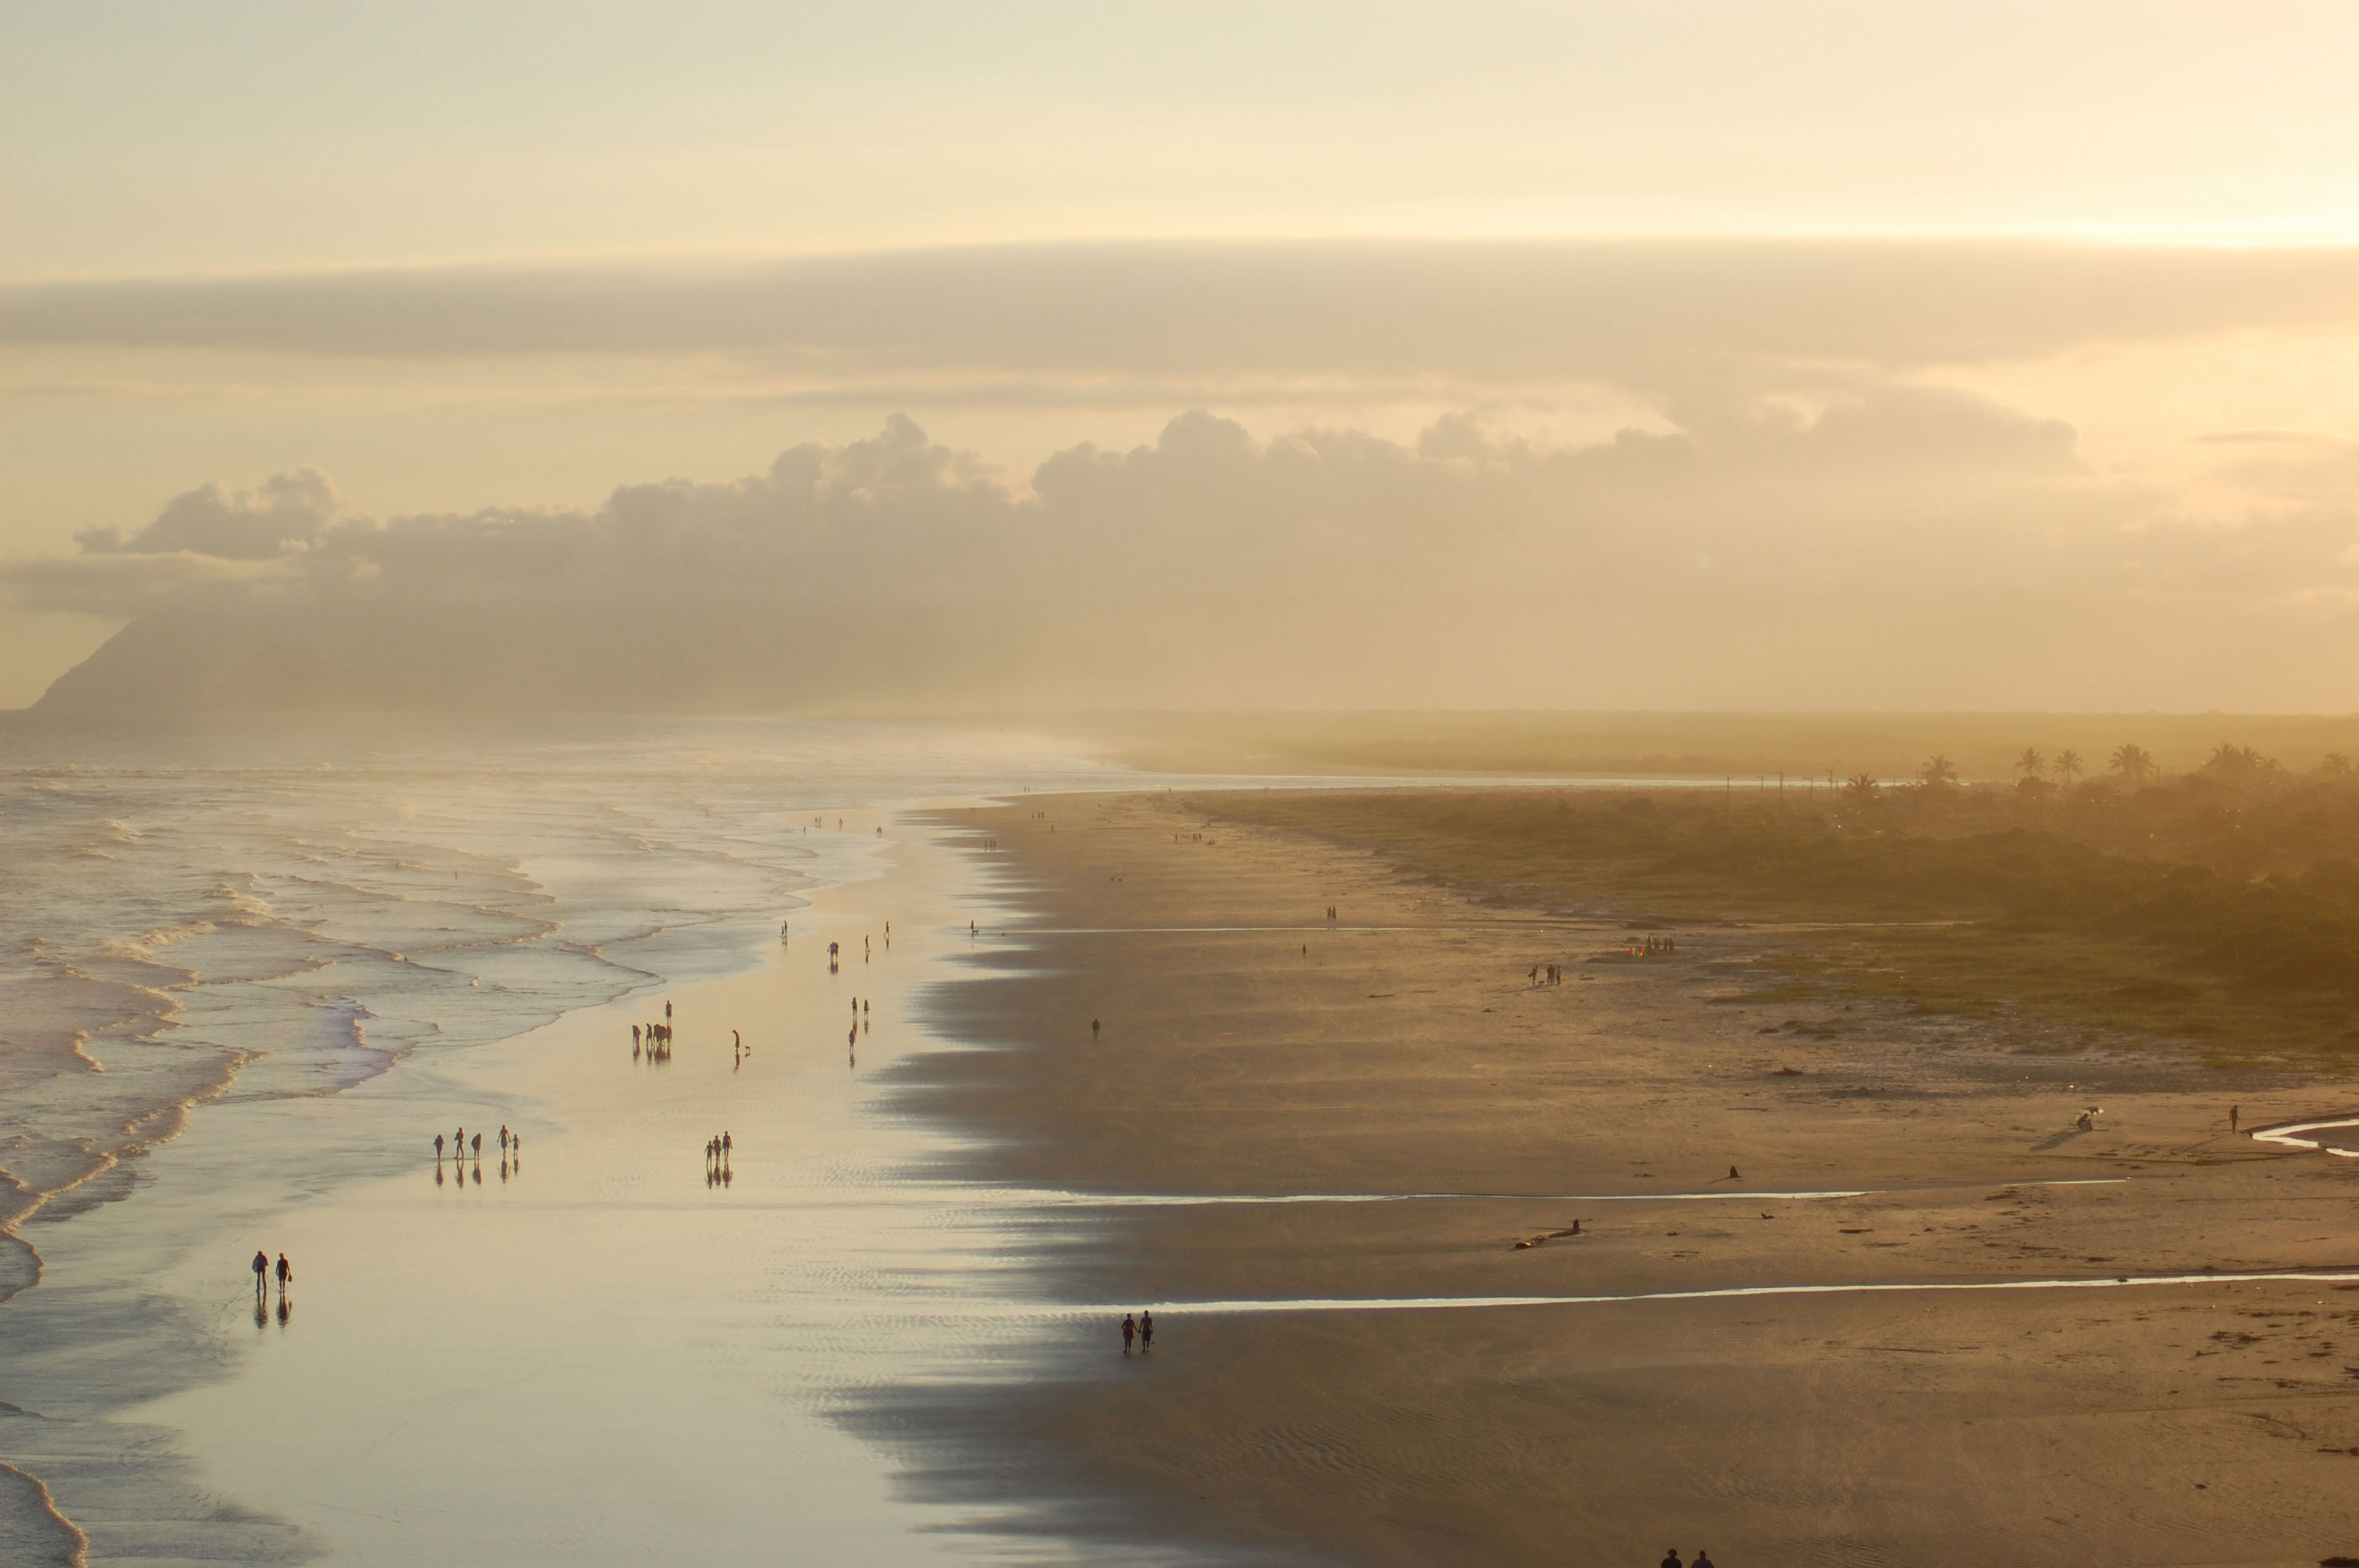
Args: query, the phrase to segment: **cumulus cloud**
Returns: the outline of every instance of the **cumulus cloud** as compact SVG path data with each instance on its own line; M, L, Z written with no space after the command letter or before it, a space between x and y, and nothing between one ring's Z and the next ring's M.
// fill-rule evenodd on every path
M1819 387L1814 407L1780 398L1690 399L1677 430L1546 447L1452 415L1410 443L1314 427L1260 440L1233 420L1191 412L1133 449L1069 447L1024 477L931 441L907 417L845 446L798 445L741 481L626 485L597 507L374 517L353 511L317 472L283 474L247 492L207 486L175 498L141 528L85 535L78 556L16 562L0 578L18 604L134 615L122 635L52 688L55 707L347 702L378 706L749 710L1033 705L2132 708L2351 708L2359 695L2359 522L2343 448L2277 442L2219 445L2224 467L2264 461L2297 503L2221 518L2086 471L2069 427L1956 392L1855 380Z

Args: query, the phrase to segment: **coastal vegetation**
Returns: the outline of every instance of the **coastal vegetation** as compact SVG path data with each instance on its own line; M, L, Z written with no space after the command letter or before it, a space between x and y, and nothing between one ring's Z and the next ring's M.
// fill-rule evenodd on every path
M1898 995L1921 1008L1972 1012L2013 1011L2089 1029L2116 1027L2201 1038L2225 1056L2359 1049L2359 776L2336 754L2297 774L2251 747L2221 742L2197 769L2161 778L2138 745L2117 746L2104 773L2085 778L2077 757L2024 750L2016 784L1962 786L1947 757L1932 755L1898 786L1860 773L1840 788L1438 789L1253 794L1208 802L1208 809L1379 850L1407 871L1493 900L1647 925L1723 923L1815 928L1787 945L1778 961L1792 987Z

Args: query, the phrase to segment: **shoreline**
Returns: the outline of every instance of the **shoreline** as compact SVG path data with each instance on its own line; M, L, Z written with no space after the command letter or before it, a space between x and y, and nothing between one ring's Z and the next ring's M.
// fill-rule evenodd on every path
M877 928L866 911L881 897L907 897L906 919L968 885L950 851L864 837L890 812L849 809L864 872L803 892L792 947L752 942L738 970L581 1009L495 1044L408 1054L394 1069L330 1097L231 1097L145 1161L136 1203L107 1206L54 1232L59 1266L0 1323L22 1401L49 1418L9 1416L11 1447L98 1540L97 1556L191 1556L253 1562L414 1562L508 1536L502 1557L520 1563L643 1560L660 1544L633 1529L550 1552L530 1530L538 1511L499 1481L539 1437L419 1433L391 1417L433 1388L506 1425L468 1365L482 1332L514 1336L516 1365L549 1361L548 1333L592 1300L603 1303L565 1342L629 1357L666 1340L615 1340L614 1314L662 1324L685 1300L631 1282L619 1247L674 1247L716 1225L756 1224L828 1238L841 1258L928 1259L931 1206L822 1199L896 1141L924 1151L875 1117L869 1076L919 1038L884 964L822 971L819 947L837 926ZM696 1356L619 1405L671 1428L684 1452L723 1437L738 1469L775 1455L782 1419L807 1461L832 1468L836 1496L801 1499L806 1511L879 1521L880 1556L853 1534L841 1542L845 1562L932 1561L935 1549L899 1550L909 1514L884 1494L875 1448L826 1436L823 1406L875 1373L827 1350L818 1325L817 1354L772 1346L758 1355L790 1388L722 1390ZM646 1150L644 1119L710 1116L738 1132L734 1188L718 1197L695 1174L694 1142L682 1135L681 1170ZM421 1140L455 1116L471 1128L507 1121L530 1140L530 1168L472 1163L451 1188ZM218 1254L248 1255L257 1243L298 1260L294 1319L241 1326L246 1310ZM842 1053L841 1020L815 999L877 984L865 1071L848 1077L827 1039ZM628 1027L667 996L682 1009L682 1045L672 1062L630 1065ZM428 1549L414 1545L419 1500L473 1495L473 1526ZM422 1346L386 1346L366 1325L386 1320L411 1340L454 1301L469 1314L430 1333L451 1341L459 1360L418 1361ZM704 1333L742 1337L755 1326L727 1290L694 1309ZM620 1453L639 1445L608 1413L575 1416L565 1444L602 1428ZM899 972L923 972L930 935L899 926ZM694 1108L708 1098L750 1093L764 1071L774 1089L734 1114ZM568 1376L552 1364L527 1400L545 1421ZM728 1032L711 1038L715 1011L756 1051L733 1076ZM756 1509L734 1524L748 1547L779 1524ZM690 1273L734 1265L700 1243L679 1262ZM784 1151L805 1184L764 1197ZM549 1281L516 1276L520 1256L577 1289L551 1297ZM721 1414L679 1408L688 1387L723 1400ZM738 1489L747 1499L774 1497L776 1485L749 1470ZM648 1201L640 1189L686 1177L680 1199ZM617 1505L603 1466L588 1509ZM825 1316L824 1298L788 1297L787 1311ZM554 1495L586 1480L562 1469L547 1476ZM455 1262L463 1285L452 1295L433 1285ZM582 1229L582 1203L602 1217Z
M2359 1450L2359 1393L2333 1346L2358 1329L2339 1161L2224 1140L2220 1081L2172 1051L2047 1054L1862 1000L1837 1038L1759 1037L1761 954L1796 933L1684 929L1678 963L1586 963L1621 943L1619 926L1484 906L1397 876L1368 852L1190 815L1174 796L1038 795L989 817L1022 945L941 999L957 1029L993 1049L912 1062L901 1103L972 1136L967 1178L1060 1197L1028 1235L1024 1264L1046 1300L1154 1304L1163 1335L1143 1362L1085 1317L1042 1327L1019 1386L886 1390L877 1418L966 1436L936 1447L928 1484L945 1497L1028 1496L1060 1527L1113 1547L1429 1564L1625 1560L1699 1540L1732 1563L1875 1552L1939 1564L2080 1563L2095 1538L2117 1559L2206 1564L2313 1563L2359 1532L2344 1449ZM1682 1172L1693 1186L1738 1167L1766 1192L1857 1195L1701 1204L1644 1189ZM2291 1073L2236 1091L2254 1122L2290 1122L2323 1097ZM2254 1448L2253 1423L2285 1418L2317 1441ZM2074 1132L2066 1108L2096 1092L2108 1112L2094 1132ZM1560 987L1523 983L1538 959L1567 965Z

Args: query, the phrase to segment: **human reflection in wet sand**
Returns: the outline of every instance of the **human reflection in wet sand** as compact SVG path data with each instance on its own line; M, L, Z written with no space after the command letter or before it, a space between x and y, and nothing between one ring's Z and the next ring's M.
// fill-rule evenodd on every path
M268 1312L266 1297L257 1295L254 1310L254 1317L255 1326L259 1330L266 1328L268 1324Z
M441 1162L438 1159L434 1171L434 1179L438 1188L445 1184L445 1179Z
M277 1321L282 1331L288 1325L292 1313L291 1302L283 1295L278 1301L276 1311Z
M479 1160L473 1168L473 1177L475 1184L481 1184L483 1181L483 1170Z

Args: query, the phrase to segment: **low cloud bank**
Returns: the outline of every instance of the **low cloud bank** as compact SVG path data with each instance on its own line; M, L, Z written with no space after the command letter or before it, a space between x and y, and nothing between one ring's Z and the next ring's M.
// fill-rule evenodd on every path
M212 706L741 711L932 709L1009 706L1867 708L2348 709L2359 706L2359 545L2348 450L2260 436L2219 449L2260 505L2225 524L2084 471L2070 428L1955 392L1885 384L1845 393L1812 412L1741 400L1690 400L1672 431L1546 449L1449 417L1407 445L1345 429L1307 429L1266 440L1201 411L1172 419L1154 443L1122 452L1071 447L1021 481L897 417L870 440L788 449L766 472L732 482L632 485L591 512L501 510L379 519L356 513L318 472L284 473L246 492L210 485L175 498L142 527L83 535L80 553L0 568L0 586L23 606L133 616L117 638L55 684L41 705L68 710Z

